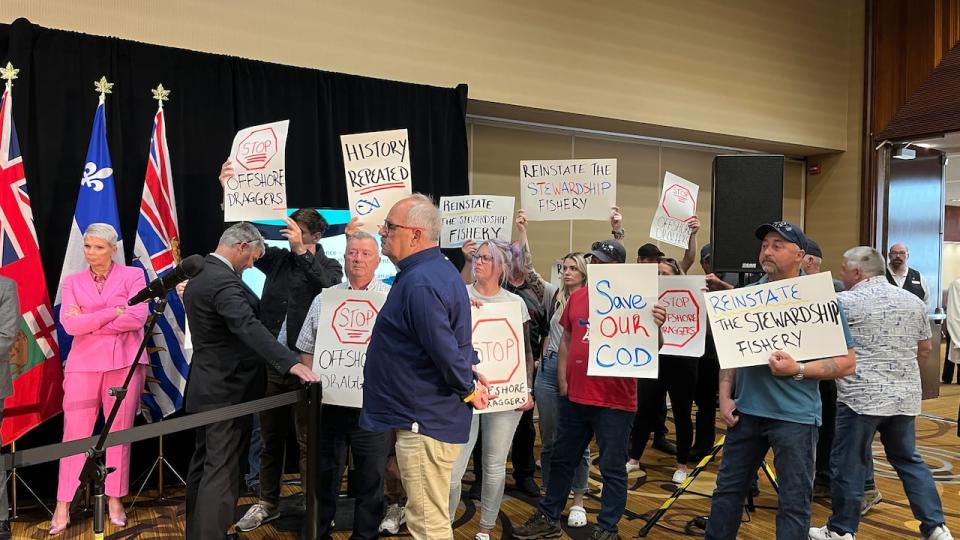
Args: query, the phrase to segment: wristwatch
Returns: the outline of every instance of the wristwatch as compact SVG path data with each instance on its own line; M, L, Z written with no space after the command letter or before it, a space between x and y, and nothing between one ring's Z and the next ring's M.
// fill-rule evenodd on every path
M611 230L611 234L612 234L614 239L619 240L623 239L625 235L625 229L621 228L620 231Z
M799 370L792 378L796 381L800 381L804 379L805 377L805 364L803 363L798 363Z

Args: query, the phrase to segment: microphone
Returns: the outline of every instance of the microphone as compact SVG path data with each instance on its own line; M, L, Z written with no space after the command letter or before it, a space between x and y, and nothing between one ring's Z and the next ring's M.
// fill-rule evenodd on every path
M204 263L204 259L199 253L186 258L170 272L164 276L153 280L144 288L137 293L128 301L128 305L132 306L141 303L150 301L151 299L165 295L168 291L184 280L194 277L203 269Z

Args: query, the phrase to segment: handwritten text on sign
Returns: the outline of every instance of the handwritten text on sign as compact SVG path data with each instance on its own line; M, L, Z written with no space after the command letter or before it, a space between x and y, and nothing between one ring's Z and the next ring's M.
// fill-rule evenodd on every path
M609 376L643 378L656 378L658 374L658 330L653 318L652 310L658 295L657 264L610 264L606 265L591 265L588 279L590 312L589 317L590 350L587 374L593 376Z
M608 220L612 206L616 206L617 159L582 160L520 161L521 205L526 211L528 220L533 221L586 219L591 220Z
M659 303L666 308L666 320L661 329L663 336L663 344L659 353L678 356L699 357L704 354L707 319L704 307L703 291L706 287L705 276L659 276Z
M486 377L490 385L490 393L498 395L485 410L474 412L478 414L515 409L523 405L528 399L525 346L520 302L484 303L480 308L472 307L473 334L472 341L480 360L477 370Z
M470 195L466 196L440 197L441 222L441 248L460 247L469 240L481 241L495 239L510 241L512 230L512 219L515 201L514 197L483 195Z
M384 220L391 207L398 201L411 194L410 150L407 129L346 135L341 136L341 142L349 204L352 216L359 217L363 224L362 230L371 233L376 233L378 227Z
M314 356L314 370L321 379L324 403L357 408L362 407L363 373L367 349L376 318L386 298L385 294L369 291L328 288L322 291L320 316Z
M281 219L285 218L287 205L285 185L285 144L290 120L241 129L236 135L233 142L229 159L234 165L236 174L224 183L224 220L228 222L232 221Z
M771 282L749 287L705 294L706 306L721 367L725 369L767 364L771 354L777 351L785 351L798 360L816 359L844 355L847 350L837 301L830 272Z
M651 226L650 235L653 239L663 241L676 246L684 248L688 247L690 235L689 223L696 215L696 209L699 186L669 172L665 172L662 191L656 212Z

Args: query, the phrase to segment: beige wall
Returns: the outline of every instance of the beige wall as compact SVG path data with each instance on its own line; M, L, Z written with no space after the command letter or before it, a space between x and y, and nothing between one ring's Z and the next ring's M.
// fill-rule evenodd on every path
M3 0L0 4L0 23L23 17L45 26L348 73L445 86L467 82L475 99L838 150L850 148L847 73L862 71L862 56L845 54L861 33L851 32L851 23L863 26L863 0L733 0L606 0L599 2L564 0L453 2L441 0L396 0L392 1L292 0L266 3L252 0L169 0L162 2L119 0Z

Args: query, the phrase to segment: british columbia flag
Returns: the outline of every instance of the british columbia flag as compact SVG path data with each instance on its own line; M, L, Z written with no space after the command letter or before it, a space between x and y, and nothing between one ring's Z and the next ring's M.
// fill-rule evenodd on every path
M21 313L19 324L20 330L9 359L3 357L0 361L10 361L14 388L14 394L6 399L1 432L3 445L12 442L61 410L62 396L62 369L50 299L47 289L35 230L23 163L12 115L12 84L7 84L0 103L0 251L0 274L16 281Z
M166 140L164 112L161 106L155 115L134 250L134 264L144 269L148 282L169 273L180 262L178 226L170 162ZM144 416L151 420L157 420L170 414L181 407L190 361L190 350L184 347L186 325L184 307L176 291L170 291L167 296L167 306L148 342L152 374L148 375L146 388L142 396Z

